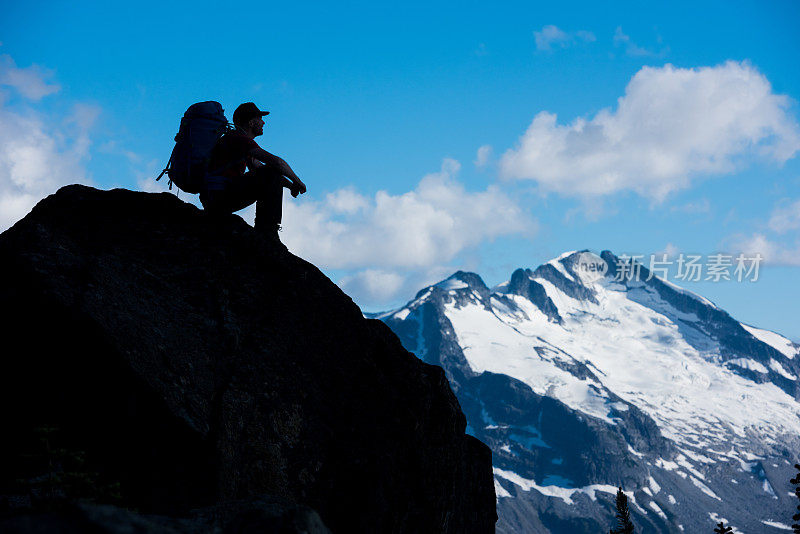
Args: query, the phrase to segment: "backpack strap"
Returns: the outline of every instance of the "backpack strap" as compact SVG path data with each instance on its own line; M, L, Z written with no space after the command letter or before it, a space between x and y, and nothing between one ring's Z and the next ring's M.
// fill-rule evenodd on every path
M171 166L172 161L174 154L174 148L167 163L167 164L156 179L156 181L158 181L162 178L164 174L168 174ZM172 186L172 181L170 178L168 181L169 190L171 190Z
M247 156L246 156L237 160L229 162L221 167L212 170L208 170L207 174L215 174L221 171L227 170L229 168L242 162L247 160ZM220 132L220 139L226 134L235 131L239 129L235 124L229 122L222 126L219 131Z

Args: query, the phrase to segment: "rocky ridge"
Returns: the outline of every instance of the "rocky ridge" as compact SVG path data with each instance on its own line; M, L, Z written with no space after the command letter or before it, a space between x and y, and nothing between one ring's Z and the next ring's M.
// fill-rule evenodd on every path
M65 187L38 204L29 215L0 236L0 301L4 303L0 331L5 346L0 362L0 405L5 439L0 444L0 493L8 504L20 501L20 483L47 476L40 465L22 459L34 448L37 427L57 428L63 448L81 452L91 472L119 484L119 505L159 517L190 518L195 510L248 500L257 512L259 499L312 509L332 532L493 532L496 515L489 448L465 433L466 420L441 368L420 361L402 347L396 336L380 321L365 319L356 305L315 267L263 238L237 216L214 218L171 195L99 190L77 185ZM228 528L238 516L221 514L215 528Z

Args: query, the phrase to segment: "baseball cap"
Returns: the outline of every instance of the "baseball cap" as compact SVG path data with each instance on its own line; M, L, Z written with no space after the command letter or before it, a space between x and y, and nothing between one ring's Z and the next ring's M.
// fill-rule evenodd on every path
M233 122L238 126L243 125L252 118L257 116L262 117L268 115L269 111L262 111L252 102L246 102L237 107L233 115Z

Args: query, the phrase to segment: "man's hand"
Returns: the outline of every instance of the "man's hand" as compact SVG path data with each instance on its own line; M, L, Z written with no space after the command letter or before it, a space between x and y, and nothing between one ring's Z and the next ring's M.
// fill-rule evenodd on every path
M306 193L307 189L305 185L301 180L297 179L293 184L290 190L291 194L295 198L300 194Z

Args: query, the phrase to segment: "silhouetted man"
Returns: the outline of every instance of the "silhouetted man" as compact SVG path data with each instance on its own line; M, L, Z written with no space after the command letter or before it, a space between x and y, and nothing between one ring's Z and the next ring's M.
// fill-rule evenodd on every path
M289 189L293 197L306 192L306 187L284 160L264 150L253 139L263 134L264 118L269 112L260 110L252 101L238 106L233 115L234 130L223 135L211 151L205 191L201 193L200 200L206 210L215 212L232 213L242 209L256 202L255 228L273 239L278 239L282 214L282 191L284 187Z

